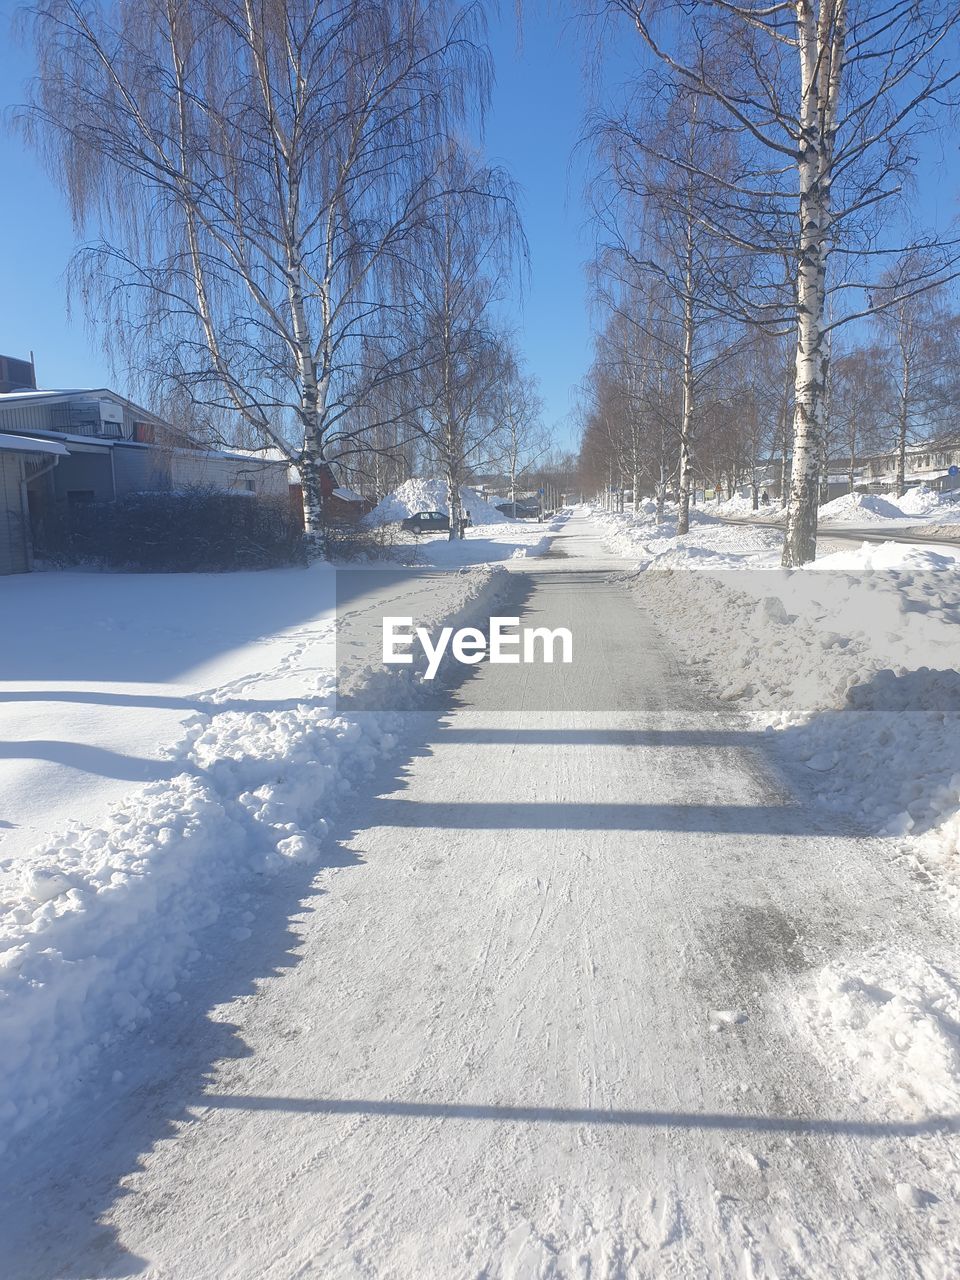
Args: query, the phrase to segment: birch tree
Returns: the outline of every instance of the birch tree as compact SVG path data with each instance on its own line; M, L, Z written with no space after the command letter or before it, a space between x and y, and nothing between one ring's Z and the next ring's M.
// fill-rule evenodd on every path
M802 565L816 554L818 466L824 429L827 346L829 329L867 313L870 278L854 273L853 264L890 251L884 207L899 197L912 167L915 133L933 128L957 96L960 67L957 50L960 10L952 0L892 0L879 6L868 0L610 0L605 7L627 15L646 48L676 82L720 108L729 129L753 147L759 159L755 181L726 184L732 208L753 206L762 212L751 219L751 237L760 245L766 228L771 256L791 245L796 344L791 483L783 564ZM829 316L830 266L834 265L833 287L852 300ZM956 253L937 238L940 275L951 272ZM735 240L744 234L728 219L723 230Z
M895 418L895 442L896 458L895 495L902 498L906 491L906 460L908 445L919 430L933 431L937 416L937 391L941 372L937 357L936 334L949 326L943 286L919 290L917 285L930 275L930 265L924 254L910 253L890 267L881 281L874 298L882 307L875 319L889 358L896 405ZM894 300L884 306L888 295Z
M439 163L429 191L429 212L404 268L402 301L405 328L399 348L416 350L415 366L403 382L404 416L409 428L429 445L440 465L447 483L451 541L462 536L461 488L471 467L494 450L493 442L499 426L498 397L512 360L497 326L495 307L507 288L515 284L527 251L510 180L501 169L484 165L461 148L451 144Z
M227 410L256 437L279 448L301 473L307 531L322 523L320 465L350 429L351 409L372 388L361 350L370 334L402 330L395 299L397 279L433 194L438 142L486 99L488 76L477 7L438 0L347 0L335 6L298 0L42 0L31 13L40 74L24 126L68 196L78 231L98 237L75 265L84 300L129 364L161 387L177 386L204 403ZM374 372L373 385L397 371L389 364Z
M491 447L508 480L510 504L516 504L518 484L530 478L536 465L545 459L551 448L551 439L543 424L543 401L537 392L535 380L522 372L515 360L508 359L505 365L502 382L497 392L495 411L498 423Z
M713 104L683 87L644 82L622 112L603 121L593 132L602 166L594 204L605 240L600 251L598 277L604 284L605 302L621 315L635 314L635 323L646 324L651 334L668 335L664 324L651 324L650 307L666 300L675 318L674 332L681 400L678 446L678 536L689 532L689 507L694 478L694 457L702 422L696 402L703 382L711 377L714 358L723 350L743 308L738 296L751 272L752 250L745 244L735 245L712 234L713 212L720 187L704 180L707 174L729 169L736 156L717 127ZM635 300L646 295L647 301L638 308Z

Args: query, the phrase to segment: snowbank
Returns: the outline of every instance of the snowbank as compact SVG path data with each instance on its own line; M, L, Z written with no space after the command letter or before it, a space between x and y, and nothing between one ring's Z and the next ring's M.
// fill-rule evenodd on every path
M897 505L904 514L910 516L928 516L937 511L941 506L940 496L932 490L921 485L910 489L901 497L897 499Z
M807 784L818 802L842 812L872 831L909 839L910 849L928 864L948 862L960 886L960 678L955 671L960 649L960 552L900 543L867 544L820 559L800 571L779 570L780 531L721 523L699 511L692 514L691 533L685 540L676 538L674 517L658 527L651 519L599 516L608 545L628 556L639 571L632 581L643 603L653 606L683 653L706 666L721 701L735 704L759 729L768 730L789 768Z
M761 503L754 510L752 498L737 494L732 498L721 502L709 501L699 510L726 518L747 518L774 522L783 518L784 512L777 501L770 501L765 505Z
M848 1075L863 1102L888 1121L913 1121L958 1115L960 1108L960 984L955 977L923 957L910 952L879 948L852 961L834 962L817 973L798 998L794 1013L812 1051L824 1061L833 1076Z
M904 519L904 511L892 501L878 495L853 493L843 495L819 507L819 520L823 523L869 523Z
M397 741L398 718L383 713L344 717L333 712L332 672L317 689L314 675L303 674L304 699L279 709L216 709L193 717L181 742L169 754L182 769L168 781L155 782L101 816L96 825L76 825L47 841L23 867L17 886L7 892L0 924L0 1115L6 1136L19 1134L57 1110L107 1046L179 998L177 987L199 958L204 931L216 924L236 946L250 936L256 918L236 904L238 884L318 857L331 816ZM507 575L485 568L444 576L442 588L432 583L433 613L419 614L421 623L434 626L453 613L460 622L485 619ZM415 698L419 671L405 667L400 675Z
M645 573L632 580L643 602L654 606L687 656L706 663L720 702L732 704L758 728L771 732L771 743L821 804L842 812L874 832L915 837L916 852L940 859L960 855L955 819L960 809L960 678L955 671L960 613L957 576L938 565L935 553L926 552L921 571L881 573L770 571L710 574Z
M393 493L384 498L365 519L366 524L379 525L401 521L408 516L424 510L440 511L449 515L446 482L439 478L413 478L406 481ZM509 520L490 503L485 500L473 489L462 487L460 491L463 509L469 512L474 525L505 523Z
M663 523L657 526L654 516L593 512L594 518L603 530L604 541L610 549L633 559L640 568L720 569L742 567L746 561L773 565L779 562L783 535L779 529L769 529L750 524L732 524L719 519L713 511L698 507L690 510L690 536L680 539L676 534L677 509L668 509Z

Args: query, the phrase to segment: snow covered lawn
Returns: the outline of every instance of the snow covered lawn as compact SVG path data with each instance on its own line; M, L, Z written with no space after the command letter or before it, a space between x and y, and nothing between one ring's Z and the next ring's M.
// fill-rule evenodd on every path
M256 915L235 889L297 862L310 863L319 856L329 818L395 742L396 716L338 716L334 704L334 571L321 567L232 575L38 574L4 580L0 588L6 625L0 637L4 739L0 764L0 1144L57 1108L107 1045L179 998L178 984L200 958L205 932L215 925L236 946L250 936ZM504 574L489 566L452 573L411 575L402 603L424 625L435 626L452 614L465 622L487 613ZM416 693L418 670L405 667L402 677Z
M921 529L928 525L950 528L954 537L960 525L960 490L948 491L941 495L921 485L910 489L901 499L888 495L853 493L844 494L819 507L819 521L821 526L853 527L886 526L892 529L913 528ZM711 501L700 508L700 512L716 517L776 522L784 520L784 512L777 501L754 511L751 499L738 495L731 499L718 503Z

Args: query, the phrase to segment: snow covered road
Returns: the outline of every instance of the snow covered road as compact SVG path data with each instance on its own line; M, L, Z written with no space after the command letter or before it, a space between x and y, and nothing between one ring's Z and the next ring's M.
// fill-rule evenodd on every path
M147 1059L129 1067L130 1090L86 1117L50 1186L29 1171L0 1223L14 1280L136 1275L193 1280L260 1277L945 1276L960 1274L958 1118L890 1121L852 1088L851 1077L830 1075L799 1034L789 1009L807 971L886 940L958 971L958 931L939 901L841 818L800 805L764 758L762 738L711 706L694 677L671 654L649 611L609 573L615 566L584 519L570 520L545 558L513 566L515 605L526 625L570 626L576 642L575 668L481 665L452 690L441 714L411 712L400 756L338 831L338 849L298 912L277 885L231 983L215 972L199 980Z

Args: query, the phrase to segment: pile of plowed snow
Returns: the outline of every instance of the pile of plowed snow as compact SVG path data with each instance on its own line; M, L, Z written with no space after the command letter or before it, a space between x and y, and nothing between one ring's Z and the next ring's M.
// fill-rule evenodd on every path
M449 514L447 499L447 488L445 480L435 478L412 478L401 484L397 490L383 499L366 518L366 524L379 525L397 522L420 511L439 511ZM474 524L503 524L508 518L472 489L464 486L460 491L463 508L468 511Z
M892 502L877 495L854 493L844 495L820 507L819 518L821 522L877 522L890 519L903 520L905 512Z
M897 504L906 515L925 517L942 514L951 520L958 514L957 500L960 496L957 492L941 495L925 486L921 485L907 491L905 495L897 500Z

